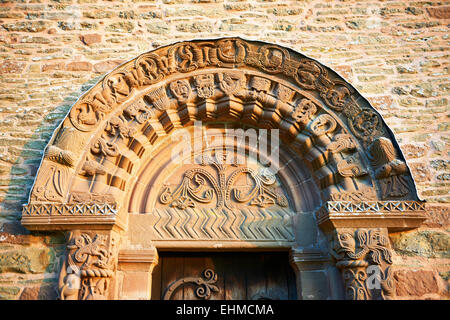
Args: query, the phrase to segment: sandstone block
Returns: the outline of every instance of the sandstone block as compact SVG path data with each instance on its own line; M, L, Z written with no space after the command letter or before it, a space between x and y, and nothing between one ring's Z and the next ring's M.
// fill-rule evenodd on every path
M42 286L37 286L24 288L19 298L21 300L55 300L58 296L56 288L54 285L44 285Z
M396 295L400 297L409 296L415 297L419 297L425 294L435 293L439 293L439 288L437 280L433 272L431 271L420 271L400 270L395 272L394 276L394 280L396 285Z
M76 62L72 62L67 64L65 68L68 71L91 71L92 69L92 64L88 62L84 61L80 61Z
M0 64L0 74L15 73L21 73L23 70L26 64L25 62L13 61L7 60Z
M80 35L80 39L84 44L89 46L93 44L101 42L102 36L99 34L87 34L85 35Z
M450 19L450 6L445 6L447 7L432 7L426 8L426 9L428 13L432 18L443 19Z

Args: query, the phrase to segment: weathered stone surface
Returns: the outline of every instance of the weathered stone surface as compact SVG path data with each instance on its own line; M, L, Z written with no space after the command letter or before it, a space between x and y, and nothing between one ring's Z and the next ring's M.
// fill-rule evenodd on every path
M125 61L119 60L106 60L108 61L104 61L94 64L93 69L95 72L100 73L105 73L111 71L116 67Z
M103 37L99 34L86 34L80 36L80 39L84 44L89 46L96 43L100 43L102 38Z
M426 8L426 9L428 13L432 18L445 19L450 19L450 6L446 6L444 7L430 7Z
M4 251L0 252L0 272L34 273L41 273L45 272L50 263L49 250L46 248L41 248L29 247L18 250L14 250Z
M57 290L55 285L41 285L43 286L28 287L24 288L24 289L20 295L19 299L22 300L54 300L58 297Z
M7 60L0 64L0 74L15 73L20 73L23 71L26 64L27 63L17 61L13 61Z
M434 258L450 258L450 235L446 232L427 230L420 231L412 231L400 234L394 234L390 236L395 250L402 254L413 256L415 255L420 256Z
M126 21L128 22L119 22L113 23L105 27L105 30L111 32L116 32L125 33L133 31L134 27L134 25L132 22Z
M408 296L415 297L421 297L422 295L439 292L439 286L436 278L434 272L430 271L414 270L399 270L394 273L394 278L396 286L396 292L397 296L402 297Z
M420 145L406 144L408 145L402 145L400 146L407 160L408 159L413 159L420 158L426 155L426 153L428 150L428 148L424 146Z
M2 24L2 27L8 31L25 32L40 32L48 28L49 24L48 22L44 21L18 21L20 22Z
M91 71L92 69L92 65L90 62L82 61L78 61L76 62L72 62L67 64L65 68L68 71Z
M1 286L0 289L0 300L7 300L14 299L19 292L20 292L20 288L15 286Z
M168 32L170 28L170 27L167 23L163 22L157 22L153 23L147 24L147 30L149 33L160 34L164 34Z
M409 163L409 166L412 172L414 178L416 182L420 182L431 181L432 176L428 166L422 163Z
M431 204L427 206L427 214L429 218L424 222L424 226L435 228L448 228L450 224L450 207L447 205L431 205Z

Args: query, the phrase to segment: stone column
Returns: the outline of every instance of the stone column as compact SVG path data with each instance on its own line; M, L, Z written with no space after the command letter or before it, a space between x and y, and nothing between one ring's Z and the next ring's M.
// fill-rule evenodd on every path
M143 300L147 300L151 299L152 277L153 268L158 264L158 256L157 251L154 247L150 249L124 249L119 252L119 269L123 274L123 282L120 297L122 299Z
M313 250L306 250L302 249L292 249L290 253L290 263L295 273L296 277L297 299L302 300L321 300L328 299L330 295L330 292L328 284L327 270L326 266L327 262L330 262L328 255L322 252Z

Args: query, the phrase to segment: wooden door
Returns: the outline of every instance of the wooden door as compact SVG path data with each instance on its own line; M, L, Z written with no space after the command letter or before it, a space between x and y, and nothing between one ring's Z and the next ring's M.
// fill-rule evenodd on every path
M152 283L152 299L194 300L198 299L243 300L259 300L266 299L287 300L296 299L295 275L288 262L288 254L285 252L229 253L160 253L160 264L154 269Z

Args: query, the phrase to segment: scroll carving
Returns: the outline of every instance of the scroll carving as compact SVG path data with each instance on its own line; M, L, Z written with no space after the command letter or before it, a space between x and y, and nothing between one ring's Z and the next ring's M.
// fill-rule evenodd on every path
M217 171L217 177L212 174L203 168L193 168L185 172L181 184L174 190L167 186L164 187L164 191L159 195L160 202L180 209L196 206L196 202L206 204L211 203L216 197L216 208L225 207L229 209L233 208L231 201L232 197L237 202L262 207L266 207L277 204L282 207L287 207L288 203L286 197L270 187L276 182L275 176L269 172L264 170L259 172L247 167L241 167L234 170L227 177L226 172L230 165L226 164L224 160L216 157L208 160L203 158L201 165L205 166L209 164ZM241 175L247 175L253 182L253 186L251 190L245 193L234 185L236 180Z
M350 97L350 90L344 85L340 86L334 86L331 88L326 92L322 92L321 95L324 100L326 104L334 110L339 112L344 110L345 107L348 102L348 98Z
M136 133L136 129L128 126L128 125L126 121L123 117L124 116L115 116L110 119L106 124L105 131L111 136L119 136L123 139L127 138L131 138Z
M163 296L163 300L169 300L175 291L182 286L186 284L192 284L198 287L194 291L197 298L206 300L211 297L212 292L219 292L219 288L214 284L217 282L218 278L217 274L211 269L205 269L203 272L203 277L186 277L178 280L174 282L167 287Z
M116 246L115 239L109 236L98 234L91 236L90 234L77 231L69 232L69 238L67 246L67 255L62 267L59 279L60 300L103 300L108 298L108 292L110 284L110 279L114 274L116 259Z
M363 141L367 143L374 140L381 132L381 118L373 111L369 109L362 109L357 115L349 119L349 126L351 130L355 135L357 137Z
M379 179L382 191L382 195L383 199L390 197L401 197L407 195L409 192L409 186L407 178L404 175L408 170L405 162L397 159L395 149L392 143L388 138L380 137L372 143L369 149L369 153L372 163L375 168L375 175L377 179Z
M387 236L383 233L381 229L338 229L333 236L330 252L332 256L337 260L336 265L341 271L345 287L346 298L350 300L391 299L394 293L394 285L391 268L392 260L392 255Z
M133 119L140 124L144 123L146 121L151 118L154 114L154 109L149 108L141 98L134 103L125 108L123 112L124 114L125 115L131 119Z
M89 131L96 127L97 123L101 121L104 117L104 113L94 107L90 102L85 101L76 105L71 109L69 116L71 121L75 128L81 131Z
M91 152L94 154L100 154L104 156L106 156L115 157L119 155L119 151L117 145L111 142L106 141L104 137L99 137L96 141L91 147Z

